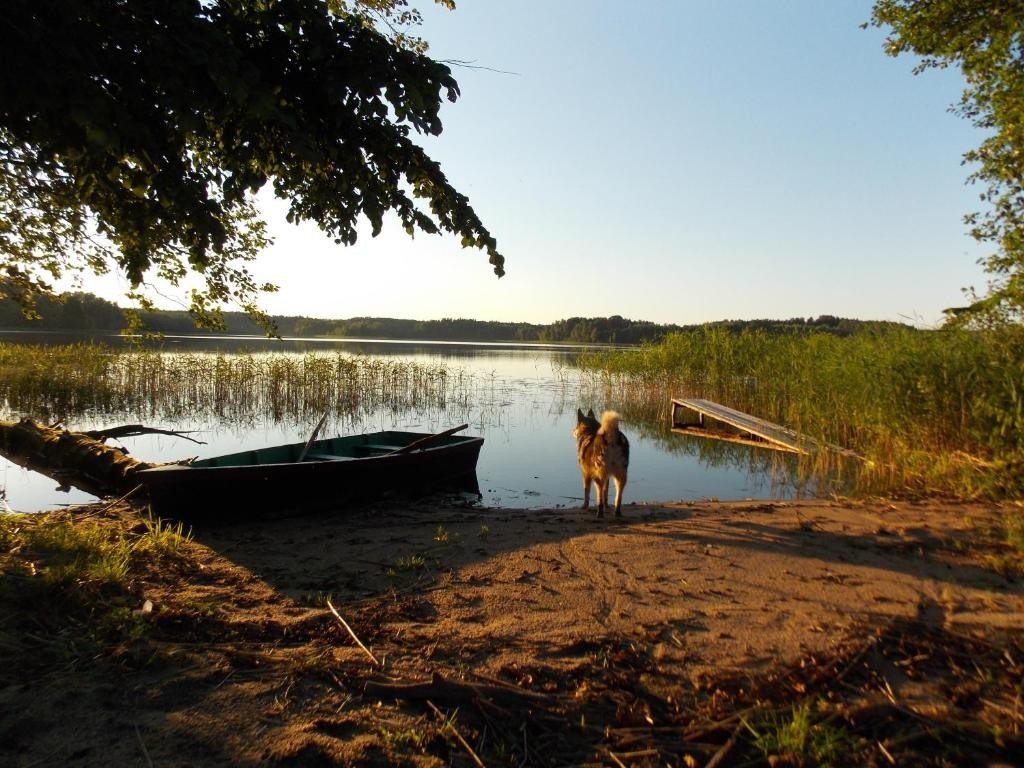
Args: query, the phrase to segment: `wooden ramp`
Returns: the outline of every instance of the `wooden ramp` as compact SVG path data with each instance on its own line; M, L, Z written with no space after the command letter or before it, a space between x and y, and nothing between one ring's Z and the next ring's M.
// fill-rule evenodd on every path
M714 402L702 399L678 399L672 398L671 423L673 432L804 454L814 453L820 447L815 440L787 428Z

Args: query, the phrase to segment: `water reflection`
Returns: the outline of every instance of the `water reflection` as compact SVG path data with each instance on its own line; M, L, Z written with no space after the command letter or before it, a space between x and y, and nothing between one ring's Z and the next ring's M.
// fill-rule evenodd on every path
M44 419L58 412L72 429L93 429L134 421L165 429L190 432L203 446L159 434L125 439L130 454L147 461L170 461L192 456L204 457L306 439L326 407L331 408L324 436L392 429L434 432L465 422L486 441L476 470L484 505L535 508L581 504L582 490L572 434L577 406L620 409L632 447L630 475L624 498L626 503L708 498L731 499L790 497L808 491L794 485L794 458L772 451L674 435L658 417L630 413L629 403L615 402L614 392L596 396L564 362L578 350L564 347L449 343L293 340L283 343L259 339L174 337L163 340L158 365L168 365L165 373L150 370L137 381L119 381L107 396L73 403L31 401L23 404L9 394L0 416L8 420L25 414ZM10 507L25 511L84 501L89 497L54 493L54 482L4 461L0 466L0 481ZM171 363L178 356L205 360L191 380ZM237 370L218 379L217 367L252 366L251 376ZM355 356L363 365L338 375L338 369ZM225 384L248 380L247 387Z

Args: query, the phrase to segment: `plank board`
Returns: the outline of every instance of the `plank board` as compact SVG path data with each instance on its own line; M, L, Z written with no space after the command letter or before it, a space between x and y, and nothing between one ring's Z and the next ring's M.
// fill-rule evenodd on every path
M812 453L819 447L815 440L785 427L708 400L700 399L678 399L672 398L672 423L673 431L739 442L758 444L767 443L769 447L805 454ZM716 428L720 425L725 425L740 433L739 436ZM680 411L687 417L682 426L676 416Z

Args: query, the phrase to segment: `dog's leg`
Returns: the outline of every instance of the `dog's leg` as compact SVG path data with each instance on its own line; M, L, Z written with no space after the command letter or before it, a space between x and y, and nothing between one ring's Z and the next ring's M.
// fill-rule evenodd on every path
M589 509L590 495L591 485L593 481L585 472L583 475L583 494L584 500L582 509Z
M621 517L621 503L623 490L626 483L625 477L621 478L617 477L615 479L616 492L615 507L615 517Z
M598 517L603 517L607 506L609 480L608 476L598 479Z

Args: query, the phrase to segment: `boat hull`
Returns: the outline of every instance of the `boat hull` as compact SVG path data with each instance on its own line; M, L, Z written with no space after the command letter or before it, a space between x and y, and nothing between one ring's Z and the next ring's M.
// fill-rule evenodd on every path
M191 465L166 465L142 471L137 475L148 494L154 515L197 523L216 523L288 514L339 511L352 504L372 500L391 493L416 494L449 488L478 492L475 470L483 439L474 437L447 437L440 443L405 453L386 452L384 448L401 446L377 446L377 455L358 455L367 451L353 450L346 444L339 449L356 455L332 455L340 450L334 446L348 438L287 446L252 452L255 457L281 458L281 454L307 455L313 458L265 463L235 464L243 454L204 460ZM407 443L425 436L417 433L384 433L396 444L395 434L408 436ZM373 444L374 435L359 436L360 443ZM230 462L217 467L218 460Z

